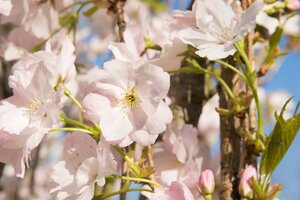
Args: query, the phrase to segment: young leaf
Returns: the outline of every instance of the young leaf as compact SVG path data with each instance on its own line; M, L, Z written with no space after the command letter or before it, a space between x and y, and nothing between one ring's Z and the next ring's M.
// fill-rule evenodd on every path
M275 126L271 134L268 138L266 148L262 155L262 158L260 166L260 173L265 174L272 174L272 173L285 155L293 141L300 127L300 114L295 115L287 120L284 120L283 115L285 109L288 103L291 99L290 98L284 106L279 116L275 112L275 116L277 121Z
M84 15L88 17L92 15L97 11L99 11L97 10L103 7L103 6L98 4L93 6L87 10L83 12L83 16Z

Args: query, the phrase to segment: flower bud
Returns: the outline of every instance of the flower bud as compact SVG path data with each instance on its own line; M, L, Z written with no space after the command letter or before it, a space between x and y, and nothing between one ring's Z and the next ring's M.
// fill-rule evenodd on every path
M201 195L213 194L215 187L215 182L213 172L210 170L208 169L201 172L201 173L197 187Z
M252 181L252 176L255 179L257 179L257 174L256 170L253 166L249 165L246 165L245 169L242 172L240 177L239 188L239 192L242 197L250 198L251 199L253 198Z

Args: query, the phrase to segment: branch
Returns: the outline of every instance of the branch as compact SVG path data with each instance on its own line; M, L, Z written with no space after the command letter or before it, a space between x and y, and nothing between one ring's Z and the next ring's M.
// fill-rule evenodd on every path
M115 15L117 22L119 38L119 42L124 42L124 34L126 27L126 23L124 19L124 8L126 1L127 0L109 0L110 6L109 5L108 11L113 13Z

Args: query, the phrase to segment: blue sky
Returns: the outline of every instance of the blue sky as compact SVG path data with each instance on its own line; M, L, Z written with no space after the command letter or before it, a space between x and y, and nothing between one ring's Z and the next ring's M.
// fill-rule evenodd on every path
M300 155L299 157L300 149L300 136L299 133L296 137L294 142L287 153L285 157L281 162L275 171L272 179L274 183L277 182L281 183L284 187L280 195L280 199L287 200L298 200L300 197ZM294 101L297 102L300 100L300 54L295 52L288 53L288 55L279 70L272 79L272 80L265 85L265 88L267 91L286 90L294 96Z

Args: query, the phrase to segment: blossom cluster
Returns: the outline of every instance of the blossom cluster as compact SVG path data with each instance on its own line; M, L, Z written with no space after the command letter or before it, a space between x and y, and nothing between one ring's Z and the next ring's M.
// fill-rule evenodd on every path
M177 101L167 95L172 85L171 73L181 70L181 66L189 62L186 57L190 50L197 59L205 58L212 62L235 55L238 51L236 44L245 38L248 33L254 31L256 24L262 24L272 34L281 22L276 19L272 28L270 24L264 24L262 18L271 18L265 11L264 0L255 0L248 9L243 9L239 1L231 0L195 0L190 11L163 12L156 16L141 2L128 0L124 8L124 20L127 26L122 36L125 41L117 42L112 17L105 12L109 7L108 2L64 0L45 1L41 0L0 0L0 26L7 27L0 36L0 56L8 63L13 63L9 79L9 86L12 90L12 96L0 101L0 161L12 166L17 177L26 179L28 168L41 149L46 148L47 156L52 155L47 145L60 141L61 153L55 161L60 160L45 172L50 176L41 178L40 182L47 183L47 191L37 194L38 198L71 199L91 200L95 196L105 197L107 185L112 183L120 188L120 184L116 179L136 181L144 184L142 194L151 200L171 199L192 200L212 195L217 198L213 193L220 188L220 153L212 154L211 150L217 142L220 134L220 116L215 110L219 106L219 96L215 93L204 105L198 121L194 125L184 122L173 109ZM241 174L240 183L240 195L251 198L253 194L249 178L257 176L255 169L250 168ZM80 65L109 50L112 58L105 61L102 66L94 66L90 64L85 68ZM272 111L281 108L283 102L273 102L264 95L264 91L260 89L259 96L272 106ZM259 44L256 48L261 55L257 55L256 62L266 63L265 44ZM83 12L91 18L90 22L85 22L80 26L79 13L88 3L93 5ZM300 8L296 2L290 1L285 6L292 11ZM151 159L145 162L145 151L148 147L152 151ZM124 176L124 162L131 171ZM149 188L149 181L159 186L154 188ZM9 194L3 194L3 199L10 199ZM91 23L91 30L86 27L86 23ZM292 31L287 35L299 34ZM24 198L29 196L27 191ZM96 18L104 20L99 22Z

